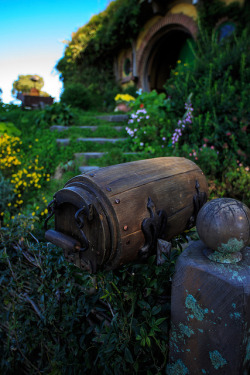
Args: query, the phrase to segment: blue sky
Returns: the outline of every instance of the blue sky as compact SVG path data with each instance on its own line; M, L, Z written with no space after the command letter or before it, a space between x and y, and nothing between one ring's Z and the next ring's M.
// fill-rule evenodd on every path
M15 99L11 96L12 85L19 75L32 74L43 76L45 84L42 90L47 92L58 101L62 88L62 84L59 80L59 75L55 72L54 68L57 62L63 55L65 47L64 40L70 40L72 32L74 32L81 26L87 23L92 16L100 12L106 8L110 1L106 0L45 0L41 1L35 0L0 0L0 88L3 90L2 99L6 104Z

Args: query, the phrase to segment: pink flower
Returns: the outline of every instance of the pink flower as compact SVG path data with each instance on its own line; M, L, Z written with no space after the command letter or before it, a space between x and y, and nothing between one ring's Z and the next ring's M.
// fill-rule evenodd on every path
M214 146L211 146L212 151L214 148Z

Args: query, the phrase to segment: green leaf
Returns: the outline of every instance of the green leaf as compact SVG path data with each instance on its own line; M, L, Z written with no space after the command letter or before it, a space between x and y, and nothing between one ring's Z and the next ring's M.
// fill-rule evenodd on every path
M166 320L166 318L161 318L157 319L155 323L156 325L160 325L162 322Z
M126 361L130 363L133 363L134 361L131 353L129 349L126 347L125 349L124 356Z
M151 314L154 315L158 314L161 310L161 306L154 306L152 309Z
M149 337L147 337L146 340L147 345L150 347L151 347L151 341Z

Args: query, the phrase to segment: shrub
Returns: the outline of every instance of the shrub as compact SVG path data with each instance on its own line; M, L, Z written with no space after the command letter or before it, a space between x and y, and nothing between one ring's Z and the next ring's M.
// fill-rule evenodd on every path
M0 171L3 178L3 186L6 186L6 180L8 180L8 190L11 186L11 190L2 202L1 206L2 216L8 218L16 213L24 203L24 200L27 203L33 198L35 193L42 188L45 183L50 180L50 175L44 172L44 167L40 165L38 156L32 161L29 159L25 162L24 154L22 148L22 142L19 137L12 137L5 134L0 137L1 156L0 161Z
M201 148L204 143L218 151L218 166L216 175L218 177L238 159L245 165L249 165L250 145L247 131L250 115L249 106L247 100L247 94L250 89L250 60L249 56L250 40L249 28L243 30L233 34L219 43L216 35L209 36L205 30L201 28L195 55L195 59L192 65L179 63L165 87L171 98L177 115L183 114L183 106L186 95L192 93L193 121L185 129L179 141L179 149L187 143L193 148Z
M4 134L5 133L9 135L16 136L20 136L21 132L20 130L16 128L14 124L11 122L0 122L0 136Z
M45 109L38 114L35 119L35 123L40 127L49 127L53 125L69 125L73 123L74 119L74 115L72 111L70 106L65 104L66 103L54 103L54 104L50 106L46 106Z
M34 236L29 234L34 225L32 216L20 216L11 220L9 228L0 228L0 259L1 281L0 308L0 348L1 352L0 371L7 374L24 373L97 374L129 374L133 373L144 374L156 374L163 373L166 365L170 310L170 279L179 250L173 249L171 255L162 266L156 266L154 256L149 258L145 264L132 264L125 266L114 272L98 272L96 276L92 276L67 263L62 255L62 251L54 246L36 242Z
M133 112L130 116L126 129L132 140L132 149L135 151L141 151L148 152L153 155L159 155L163 153L164 142L168 145L172 133L173 123L173 116L171 102L166 96L164 93L158 94L154 89L151 93L143 92L137 97L135 101L130 102L130 106Z
M64 103L73 107L74 107L86 110L94 106L94 97L89 89L80 83L71 83L66 86L61 96L61 103Z
M3 224L3 222L4 212L9 204L11 205L14 200L15 194L14 194L12 185L8 179L4 178L0 170L0 228Z

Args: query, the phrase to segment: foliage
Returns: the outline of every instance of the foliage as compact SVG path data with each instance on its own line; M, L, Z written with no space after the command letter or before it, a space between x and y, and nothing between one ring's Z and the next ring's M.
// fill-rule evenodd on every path
M5 133L9 135L16 136L20 136L21 133L19 129L11 122L0 122L0 136L4 134Z
M45 183L50 180L50 175L44 172L44 167L40 165L38 156L32 161L26 162L24 156L22 148L22 142L19 137L12 137L4 133L0 138L1 157L0 162L0 170L2 178L2 182L7 194L7 190L9 192L5 199L1 199L1 216L7 218L17 213L18 211L24 203L24 201L28 202ZM40 209L37 205L36 210Z
M64 103L73 107L80 108L86 110L88 110L92 105L93 107L94 98L93 94L92 94L90 89L84 86L80 83L71 83L65 87L60 99L62 104L63 103Z
M200 30L194 54L195 58L193 64L179 62L165 86L168 97L168 109L163 113L159 111L155 122L149 112L149 102L153 100L147 92L140 95L132 108L137 110L131 115L127 129L133 143L133 149L147 152L156 156L167 155L185 156L194 160L211 179L229 180L226 176L238 160L246 169L249 164L250 146L248 130L250 115L247 99L250 88L250 61L248 52L250 47L250 30L246 23L237 28L234 33L218 42L218 33L211 33L207 21L214 22L213 15L219 8L225 11L225 6L214 0L205 21L204 10L201 6L199 20ZM249 15L246 4L244 11ZM239 14L239 8L235 19L236 21ZM227 10L231 14L231 6ZM204 7L210 7L207 3ZM227 186L233 186L227 182ZM247 20L246 15L243 19Z
M113 98L118 93L120 89L115 81L113 70L113 59L112 54L116 49L129 44L131 39L138 31L141 23L140 18L140 4L138 0L118 0L110 2L105 11L92 17L90 21L85 25L77 30L77 32L72 34L72 40L68 42L65 51L64 56L58 63L56 67L61 74L61 78L64 82L66 87L70 83L80 83L89 89L92 94L93 102L96 106L103 108L110 108L114 106ZM102 96L102 100L100 104L100 96Z
M192 104L194 109L192 122L185 129L178 143L179 150L187 144L193 149L197 150L206 146L211 149L216 150L218 157L216 178L217 177L239 159L245 165L249 165L249 159L250 151L248 131L250 116L249 106L246 99L247 93L250 89L250 58L248 53L250 46L250 29L245 25L239 26L233 34L218 42L218 34L209 32L209 27L205 21L205 17L202 12L199 36L195 53L195 59L193 65L178 64L170 79L165 86L168 94L172 99L174 108L177 114L182 114L183 102L188 95L192 93ZM221 5L220 2L213 2L212 9L217 4L217 9L225 10L225 5ZM213 10L206 20L212 22ZM204 8L209 5L203 3ZM247 13L247 9L243 10Z
M107 54L119 45L119 47L122 40L125 44L138 32L138 22L140 6L137 0L118 0L110 3L106 10L92 17L88 23L77 30L77 32L72 34L72 39L67 45L64 58L68 64L69 64L75 61L83 55L89 57L93 60L98 59L102 56Z
M13 82L13 85L12 94L15 95L19 92L24 93L29 93L32 88L35 87L39 92L44 85L44 81L43 78L37 75L19 75L17 80ZM32 79L33 77L35 80L34 82Z
M1 228L1 223L3 220L4 213L4 209L7 207L8 203L12 203L14 199L15 195L13 191L13 188L9 180L5 178L1 172L0 170L0 226Z
M34 227L33 217L20 215L10 221L10 227L0 228L0 267L1 271L0 316L0 347L1 353L0 368L2 373L13 374L17 373L92 374L127 374L131 373L146 374L164 374L166 364L170 309L170 278L174 269L174 264L180 250L173 249L171 255L162 266L155 266L155 256L150 257L146 263L126 265L114 272L100 272L92 276L67 263L62 256L62 251L52 245L40 243L30 234Z
M223 197L231 197L239 200L245 203L249 208L250 204L250 192L248 186L250 185L250 181L249 166L245 167L238 161L238 165L232 165L223 175L221 180L214 180L210 181L210 196L214 198Z
M153 155L162 155L165 142L167 146L172 133L173 123L173 117L171 101L167 99L164 93L159 94L154 90L149 93L143 92L137 97L135 101L130 104L131 109L134 111L130 116L126 129L132 140L132 149L135 151L141 151L148 152Z
M14 104L9 104L3 103L0 99L0 107L1 121L4 121L5 119L6 118L2 117L2 114L17 110L19 107L18 105Z
M54 125L68 125L72 124L74 119L74 115L72 111L70 106L64 103L54 103L53 105L45 107L44 111L40 112L36 117L35 122L38 126L42 127L46 127Z

